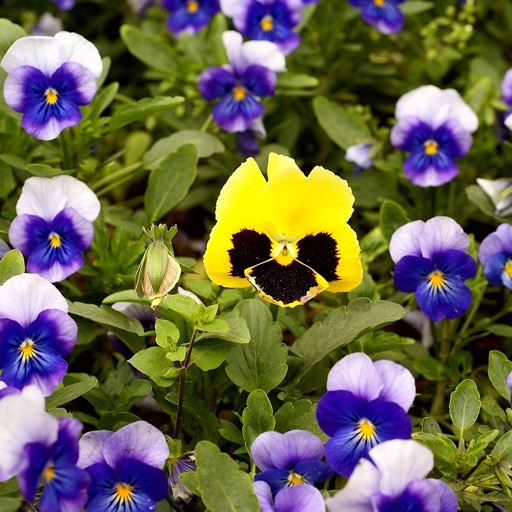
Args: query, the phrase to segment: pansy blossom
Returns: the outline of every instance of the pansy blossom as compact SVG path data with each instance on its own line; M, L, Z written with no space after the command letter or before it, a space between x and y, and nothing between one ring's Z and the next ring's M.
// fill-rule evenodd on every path
M496 231L485 237L480 246L479 253L479 258L484 268L484 275L491 285L497 286L502 285L512 289L512 225L508 224L501 224Z
M339 292L351 290L362 281L362 268L359 256L360 250L356 235L347 223L351 215L354 198L348 184L330 171L318 166L306 177L290 157L270 153L266 181L254 159L250 158L233 173L221 191L216 207L217 224L213 227L204 258L206 271L212 281L222 286L239 288L253 285L264 299L278 305L292 307L303 304L323 291Z
M82 118L79 106L90 104L97 90L96 80L102 72L102 61L98 51L94 45L78 34L66 32L59 32L54 37L38 36L31 36L18 39L7 51L2 61L1 65L8 74L4 86L4 97L7 104L15 111L23 114L21 125L28 133L41 140L50 140L56 138L62 130L78 123Z
M312 486L308 485L303 485L288 487L283 489L273 496L270 486L264 481L254 481L254 491L258 499L261 512L325 512L325 502L323 497L319 490Z
M405 17L397 6L406 0L349 0L349 3L353 6L361 9L361 16L363 20L372 25L380 32L387 35L398 32L403 28Z
M244 36L250 39L270 41L278 45L281 51L286 55L295 49L300 44L300 36L292 30L300 21L304 5L303 0L220 0L221 9L224 14L232 18L236 29Z
M404 164L405 177L414 184L422 187L439 186L452 180L460 171L454 160L468 154L472 144L472 133L478 128L478 118L472 109L463 100L455 89L442 90L432 85L426 85L418 88L402 96L397 103L395 111L397 122L391 132L391 142L397 148L410 153Z
M254 121L261 117L264 111L259 97L275 94L276 74L285 70L285 61L284 57L273 43L262 41L251 41L243 43L241 34L233 31L228 31L223 34L223 42L228 56L229 64L221 67L209 67L200 75L198 87L200 92L205 99L209 101L219 98L218 103L213 107L212 115L215 122L224 130L228 132L243 132L249 129Z
M220 10L219 0L162 0L162 6L171 12L167 22L168 29L177 36L183 32L187 32L191 34L195 34L201 29L209 24L210 18Z
M155 427L144 421L136 421L114 432L104 430L88 432L80 440L78 466L86 470L92 479L86 506L87 511L145 512L154 509L157 502L165 498L168 490L167 478L162 468L169 455L169 450L164 435Z
M73 9L75 5L76 1L77 0L52 0L57 6L61 11L67 11Z
M391 257L396 264L394 274L395 285L400 291L414 293L419 307L429 318L435 321L458 318L467 310L471 303L471 291L464 282L476 275L476 261L466 253L469 246L469 237L455 221L448 217L439 216L431 219L426 222L418 221L411 222L399 228L392 236L389 248Z
M40 276L31 274L21 274L8 279L0 288L0 366L3 370L0 379L9 386L21 389L30 384L36 385L46 397L50 395L62 380L67 371L67 364L64 358L71 352L77 340L77 325L67 313L68 304L57 288Z
M32 177L26 180L16 207L17 216L13 221L9 229L9 238L12 245L28 257L27 272L37 273L51 282L61 281L81 268L84 264L83 251L89 248L93 241L94 231L92 223L99 214L100 204L95 194L84 183L70 176L60 176L52 178Z
M333 473L330 467L321 460L324 455L324 447L322 441L316 435L304 430L293 430L283 434L278 432L271 431L265 432L256 437L251 446L251 455L256 465L262 472L255 475L255 481L265 481L271 488L274 494L284 488L302 484L313 485L317 482L322 482L329 479Z
M343 512L347 511L370 512L410 511L419 512L456 512L458 508L457 498L453 490L445 483L439 480L423 478L434 468L434 457L430 450L415 440L388 440L371 449L369 453L369 460L361 460L344 488L326 501L329 512Z
M414 377L407 369L391 361L384 360L373 362L365 353L355 353L346 356L334 365L328 375L327 390L318 403L317 412L317 420L323 431L332 438L325 444L325 453L327 462L336 472L348 478L361 458L368 458L370 449L379 443L392 439L408 439L411 434L412 424L407 414L416 393Z

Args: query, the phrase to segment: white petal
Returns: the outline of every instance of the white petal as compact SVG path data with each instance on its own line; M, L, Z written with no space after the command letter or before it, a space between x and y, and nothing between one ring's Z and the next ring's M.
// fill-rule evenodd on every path
M421 250L418 237L424 228L424 221L418 220L406 224L397 229L393 234L389 244L389 250L392 260L396 263L406 256L421 256Z
M113 431L103 430L97 430L99 431L86 432L81 438L79 442L79 457L76 466L82 469L97 463L105 463L105 459L103 453L106 441L113 435Z
M261 116L251 121L249 125L249 129L253 131L256 137L262 139L266 138L267 134L266 130L263 123L262 116Z
M286 71L286 63L284 54L281 52L276 44L269 41L249 41L243 44L242 49L243 59L246 67L253 65L259 65L267 68L277 73Z
M39 389L35 386L27 386L18 394L8 395L0 400L0 481L4 481L25 469L27 462L24 457L23 448L27 443L43 443L46 447L51 445L57 440L58 426L58 420L45 411L45 398Z
M512 130L512 114L508 114L504 120L504 123L506 127L510 130Z
M443 216L437 216L427 221L422 232L418 237L421 249L422 255L427 258L431 258L436 255L447 250L454 250L467 251L469 244L469 238L460 225L456 221L449 217Z
M383 387L379 398L396 403L402 407L407 412L412 404L416 395L415 379L409 370L398 364L388 360L380 360L373 363L383 383Z
M477 183L482 189L490 198L495 205L500 201L502 192L508 188L512 186L512 180L508 178L504 178L493 180L478 178L476 178ZM512 116L510 116L511 120L512 122Z
M247 9L252 0L220 0L220 5L222 13L229 17L231 17L234 25L237 29L237 30L244 31L246 23L246 17Z
M59 176L51 179L53 184L60 186L64 189L67 197L65 208L73 208L83 217L90 222L93 222L97 217L100 211L100 202L95 194L86 184L75 178L70 176Z
M232 66L232 67L238 71L243 67L242 52L243 39L241 34L235 31L227 31L222 34L222 38L228 59L228 61Z
M36 274L22 274L9 278L0 288L0 318L9 318L19 323L20 325L25 326L34 321L41 312L50 309L56 309L67 313L68 309L68 305L66 300L56 287L40 276Z
M412 480L421 479L432 470L434 463L434 458L432 453L428 448L413 440L391 440L380 444L371 449L369 454L380 473L381 477L379 489L381 493L391 496L395 496L401 493Z

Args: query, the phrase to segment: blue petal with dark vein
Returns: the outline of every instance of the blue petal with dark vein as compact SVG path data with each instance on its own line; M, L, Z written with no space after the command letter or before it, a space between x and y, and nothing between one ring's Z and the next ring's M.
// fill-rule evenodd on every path
M276 80L276 76L274 72L263 66L257 65L248 66L241 77L241 85L253 94L257 96L267 96L275 94Z

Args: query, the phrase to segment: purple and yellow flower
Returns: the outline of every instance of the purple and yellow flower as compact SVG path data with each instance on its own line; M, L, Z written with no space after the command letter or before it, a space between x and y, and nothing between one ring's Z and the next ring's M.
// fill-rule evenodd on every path
M458 508L456 495L448 485L440 480L423 478L434 468L434 458L432 452L424 446L413 440L390 440L372 448L369 453L369 460L363 460L358 464L345 487L326 501L329 512L342 512L347 511L370 512L408 511L421 512L456 512Z
M57 137L63 129L76 125L83 118L79 106L90 104L97 90L96 80L102 72L102 60L95 46L77 33L59 32L53 37L31 36L18 39L7 51L2 61L1 65L8 74L4 86L4 97L7 104L15 111L23 114L21 125L28 133L41 140L51 140Z
M93 241L94 231L92 223L99 214L100 204L95 194L84 183L70 176L60 176L52 178L32 177L26 180L16 207L17 217L13 220L9 229L9 238L12 245L28 257L27 264L27 272L37 273L51 282L61 281L81 268L84 264L83 251L89 248Z
M251 455L256 465L262 472L255 475L255 481L264 481L269 485L274 495L284 488L302 484L313 485L317 482L323 482L329 479L333 473L331 468L321 460L324 455L324 447L322 441L316 435L304 430L293 430L283 434L278 432L270 431L260 434L251 445Z
M347 224L352 212L353 196L347 182L320 166L315 167L306 177L291 157L270 153L266 180L254 159L250 158L233 173L221 191L216 207L217 223L211 233L204 257L206 272L213 282L222 286L240 288L252 285L265 300L284 307L294 307L303 304L325 290L335 293L351 290L361 283L362 268L359 256L360 250L356 234Z
M508 224L501 224L496 231L485 237L480 246L479 253L479 258L484 268L484 275L491 285L495 286L502 285L512 289L512 225Z
M177 35L186 32L190 34L194 34L209 24L211 17L215 14L220 11L219 0L162 0L162 6L171 12L167 22L167 26L170 31Z
M414 184L422 187L439 186L452 180L460 171L454 160L465 155L470 151L472 143L472 134L478 127L478 118L471 108L463 101L458 92L452 89L442 90L432 85L426 85L418 88L402 96L397 103L395 113L397 121L391 132L391 142L397 148L410 153L404 164L405 177Z
M162 468L169 455L169 450L164 435L155 427L144 421L138 421L122 428L115 432L100 430L86 433L80 441L78 466L86 470L92 478L88 501L85 508L90 512L102 511L107 512L144 512L154 509L157 502L165 498L168 491L167 478Z
M312 486L308 485L303 485L288 487L283 489L274 496L270 487L265 481L254 481L254 491L258 499L261 512L325 512L325 502L323 497L319 490Z
M224 14L232 18L235 27L245 38L270 41L276 44L285 55L293 51L300 43L300 36L292 30L300 23L304 4L302 0L220 0L221 9Z
M265 41L251 41L243 43L241 34L233 31L228 31L223 34L223 42L228 56L229 64L221 67L209 67L199 77L199 91L208 102L220 97L212 112L214 121L223 129L228 132L244 132L250 128L252 123L262 116L264 110L259 97L274 94L276 83L276 73L285 71L285 59L275 44Z
M77 340L77 325L67 313L68 304L57 288L40 276L31 274L21 274L8 279L0 288L0 366L3 370L0 379L8 385L20 389L31 384L37 385L45 396L50 395L62 380L67 370L67 364L64 358L71 352Z
M369 452L375 445L391 439L408 439L411 434L412 425L407 413L413 401L416 391L414 377L407 369L391 361L381 360L374 363L368 356L362 353L355 353L346 356L334 365L329 373L327 383L327 391L319 401L317 409L317 420L323 431L332 438L325 444L325 452L327 463L342 476L350 476L360 459L369 457Z
M471 291L466 285L464 281L476 275L476 261L466 253L469 246L469 238L460 226L451 218L441 216L433 218L426 222L420 221L411 222L399 228L392 236L389 248L391 257L396 264L394 274L395 286L401 291L409 293L414 292L419 308L431 319L437 322L445 318L452 319L460 317L471 304Z
M363 20L372 25L380 32L387 35L399 32L403 27L405 19L403 14L398 7L398 4L402 3L406 0L349 0L349 3L353 6L361 9L361 16Z
M34 502L41 482L43 486L36 508L42 512L81 512L87 499L86 490L89 484L89 477L87 473L76 466L78 458L78 440L83 424L72 418L55 418L45 411L45 400L39 389L28 385L21 393L4 397L0 401L0 416L2 420L0 427L0 481L15 475L18 476L19 487L23 498L29 502Z

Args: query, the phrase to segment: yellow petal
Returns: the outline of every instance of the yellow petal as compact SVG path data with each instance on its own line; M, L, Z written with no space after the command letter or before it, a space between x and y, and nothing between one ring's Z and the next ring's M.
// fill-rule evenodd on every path
M282 155L271 152L268 157L267 172L267 176L269 180L274 179L279 173L286 172L291 174L294 173L300 175L304 175L300 169L292 158Z

